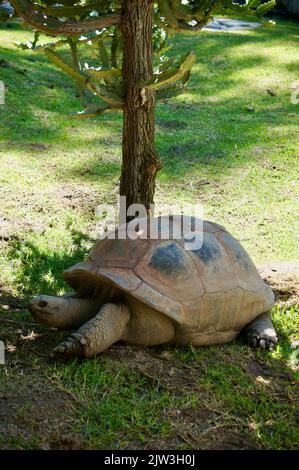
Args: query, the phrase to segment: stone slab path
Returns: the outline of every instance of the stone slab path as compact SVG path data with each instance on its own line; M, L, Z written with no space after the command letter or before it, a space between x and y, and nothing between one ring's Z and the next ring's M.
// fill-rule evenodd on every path
M213 31L218 32L224 32L239 31L255 29L261 26L261 23L255 22L238 20L230 19L214 18L214 21L208 24L203 30Z

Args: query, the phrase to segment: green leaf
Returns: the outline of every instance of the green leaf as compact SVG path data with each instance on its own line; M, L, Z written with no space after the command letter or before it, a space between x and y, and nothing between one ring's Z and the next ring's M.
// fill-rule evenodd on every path
M244 5L245 7L250 8L255 8L259 6L261 2L261 0L248 0L250 1L246 4L248 5Z
M110 13L89 18L80 20L81 21L71 20L61 21L63 16L60 9L65 7L57 7L57 11L56 16L47 15L44 7L28 0L10 0L19 16L36 30L42 31L53 36L66 35L77 35L94 31L98 29L107 28L113 25L119 24L121 19L119 13ZM85 7L77 7L81 9Z
M100 86L92 81L92 85L96 88L96 94L102 98L105 102L114 107L121 108L123 107L124 103L121 86L113 86L115 87L102 85Z
M117 28L115 28L111 45L111 66L118 69L118 65L121 59L122 47L121 39L120 38L119 34L120 34Z
M159 72L161 73L165 72L173 65L175 61L175 57L173 57L161 63L159 67Z
M154 75L153 79L148 82L140 82L140 87L149 89L153 90L157 90L163 88L176 81L182 80L185 83L189 78L191 70L196 60L196 56L193 52L189 52L178 67L170 71L166 71L165 73Z
M99 69L91 67L83 70L87 71L85 72L99 79L101 79L112 78L117 76L121 76L121 70L116 68L108 69Z
M104 67L109 68L110 68L110 55L103 42L104 41L99 41L99 48L100 58L102 63Z
M71 113L70 116L71 118L80 119L94 118L97 117L107 111L110 107L109 105L100 103L102 104L92 104L86 107L85 110L77 113Z
M74 79L81 83L85 86L89 88L90 88L89 83L89 77L87 77L81 72L79 72L74 69L63 61L54 51L50 49L46 49L45 52L46 55L49 59L51 61L65 72ZM93 89L90 91L94 91Z
M276 0L271 0L261 5L256 9L256 15L258 16L262 16L270 10L275 7L276 3Z

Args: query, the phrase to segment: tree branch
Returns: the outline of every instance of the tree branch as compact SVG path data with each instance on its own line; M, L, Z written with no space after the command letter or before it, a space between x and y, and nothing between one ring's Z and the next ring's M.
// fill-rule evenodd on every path
M80 21L70 20L62 21L58 19L59 15L59 7L57 7L57 17L54 17L46 15L41 7L35 8L31 2L27 0L10 0L19 15L23 18L24 21L30 24L33 28L53 36L66 35L76 35L86 33L118 24L120 21L120 15L115 13L103 15Z

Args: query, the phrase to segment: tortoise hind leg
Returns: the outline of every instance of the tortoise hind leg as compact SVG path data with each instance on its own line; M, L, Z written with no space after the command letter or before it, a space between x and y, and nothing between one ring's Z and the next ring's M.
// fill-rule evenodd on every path
M100 311L97 315L81 326L77 332L71 334L69 338L57 346L53 351L54 356L67 357L85 357L89 358L94 357L108 348L114 343L120 340L125 334L127 325L130 319L131 314L126 305L122 304L107 303L103 305Z
M263 313L254 320L244 328L243 332L249 345L255 347L259 347L263 349L268 349L272 350L276 345L277 341L277 337L275 329L268 313Z

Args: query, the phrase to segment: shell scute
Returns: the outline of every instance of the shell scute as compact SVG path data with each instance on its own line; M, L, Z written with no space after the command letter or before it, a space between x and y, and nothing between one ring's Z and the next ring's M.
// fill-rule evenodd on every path
M180 302L173 299L169 298L162 294L158 291L147 284L148 283L143 282L134 292L134 296L152 307L157 310L165 314L177 322L181 323L185 323L185 313Z
M191 255L197 264L199 272L202 273L202 278L205 290L209 293L223 292L235 288L237 283L231 261L225 249L213 233L203 233L203 243L201 249L190 251Z
M137 277L132 270L128 269L111 267L106 267L104 268L99 268L97 274L101 276L104 279L109 279L114 285L118 286L122 286L123 289L130 292L136 290L143 281Z
M144 255L149 247L149 243L147 239L138 240L126 239L105 239L97 243L92 250L89 256L92 261L98 266L109 266L116 267L133 268Z
M174 241L161 241L158 245L154 245L146 254L135 269L136 274L154 289L170 298L178 301L190 299L196 299L204 293L198 273L194 264L187 251Z
M255 292L262 288L263 284L264 284L254 264L250 258L246 251L238 241L234 237L229 234L225 232L220 232L216 234L220 241L225 248L229 256L238 284L242 289Z

